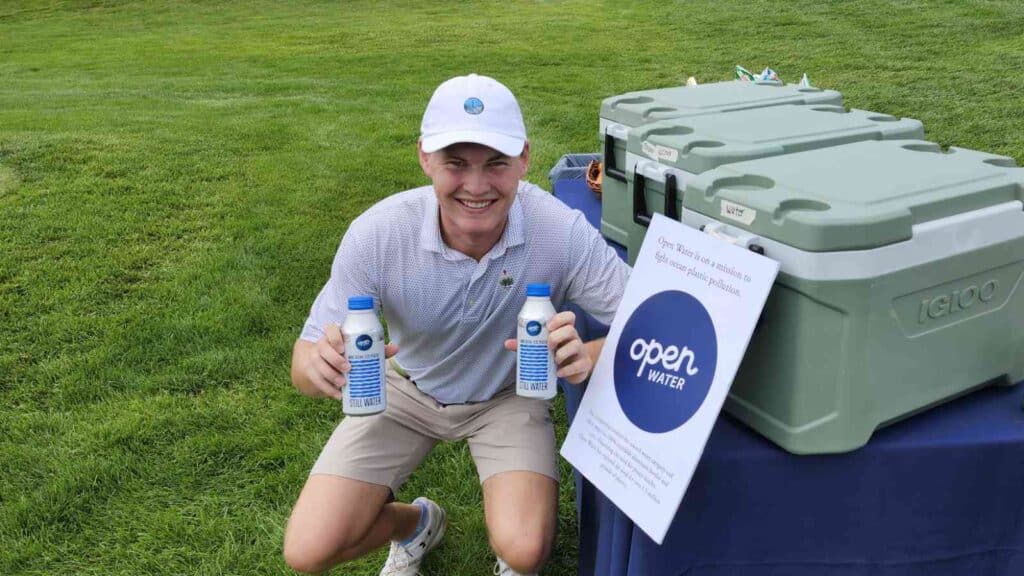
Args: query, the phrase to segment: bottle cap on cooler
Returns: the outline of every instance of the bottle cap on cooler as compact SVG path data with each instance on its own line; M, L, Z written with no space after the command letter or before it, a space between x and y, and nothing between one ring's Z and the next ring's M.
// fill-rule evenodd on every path
M373 296L353 296L348 298L348 306L349 310L369 310L373 309Z
M543 283L532 283L527 285L526 292L526 296L550 297L551 292L549 284Z

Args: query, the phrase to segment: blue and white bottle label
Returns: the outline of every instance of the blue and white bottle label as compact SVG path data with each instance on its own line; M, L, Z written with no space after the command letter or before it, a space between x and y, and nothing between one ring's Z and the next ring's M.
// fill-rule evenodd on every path
M380 406L383 402L383 364L384 360L382 338L379 346L375 346L374 336L370 334L362 334L355 338L354 349L350 349L347 356L351 369L347 377L347 385L344 393L345 397L345 409L362 409Z

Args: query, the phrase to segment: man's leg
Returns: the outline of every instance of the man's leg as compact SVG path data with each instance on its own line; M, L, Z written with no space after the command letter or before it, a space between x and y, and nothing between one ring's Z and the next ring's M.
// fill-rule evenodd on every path
M324 447L296 503L285 534L284 555L288 565L302 572L321 572L339 563L356 558L396 540L400 541L411 535L417 527L423 507L416 504L389 503L390 497L429 453L438 440L424 422L423 412L430 408L417 401L418 393L410 390L413 385L388 368L388 408L379 415L344 418ZM430 515L436 521L445 519L442 513Z
M551 550L557 526L558 469L553 425L550 416L550 402L516 396L513 390L505 390L484 405L471 421L474 427L466 434L483 488L485 517L491 545L497 556L519 574L532 574L542 567Z
M419 506L394 502L388 503L391 491L388 487L328 474L314 474L309 477L297 501L288 524L284 544L284 556L289 565L300 572L315 573L321 572L339 563L356 558L381 547L393 540L401 540L413 533L420 516Z
M505 561L512 569L521 574L531 574L539 571L549 556L553 543L557 525L557 505L558 485L552 478L539 473L524 471L507 471L492 476L483 483L485 518L491 545L498 557Z

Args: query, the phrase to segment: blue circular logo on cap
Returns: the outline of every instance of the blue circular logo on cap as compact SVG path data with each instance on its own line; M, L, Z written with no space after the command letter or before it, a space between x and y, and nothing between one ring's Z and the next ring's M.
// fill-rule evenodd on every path
M464 102L464 110L469 114L473 115L477 115L483 112L484 108L483 102L479 99L475 97L469 97Z
M541 329L541 324L537 321L531 321L526 324L526 329L527 333L531 336L536 336L540 333Z
M680 427L692 417L704 402L714 377L717 361L717 337L711 317L702 304L690 294L675 289L654 294L637 307L624 326L616 348L614 362L614 387L619 404L630 421L642 430L653 433L664 433Z
M359 350L364 351L368 350L373 344L372 338L368 335L365 334L358 337L356 341L356 346Z

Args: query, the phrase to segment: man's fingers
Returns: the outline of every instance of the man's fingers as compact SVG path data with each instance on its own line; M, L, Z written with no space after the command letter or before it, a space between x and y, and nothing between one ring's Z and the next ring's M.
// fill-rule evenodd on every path
M325 335L324 337L331 347L340 354L344 354L344 337L339 328L336 324L329 324L325 326Z
M591 366L590 358L582 357L557 371L556 375L560 378L567 380L571 383L576 384L583 381L589 373Z
M555 359L556 365L560 365L575 356L579 355L583 350L583 344L578 338L569 341L559 347L555 352Z
M555 330L549 332L548 341L549 348L556 349L562 346L563 344L572 340L579 340L579 338L574 325L571 324L562 326Z
M346 373L350 371L351 366L346 358L329 344L326 341L319 345L317 351L321 359L337 371L341 373Z
M318 390L326 396L339 400L342 400L342 392L337 388L327 381L328 380L319 374L312 374L310 380Z
M315 374L335 388L339 388L345 384L345 375L337 370L322 358L317 358L314 362Z
M511 351L516 351L518 348L518 343L516 339L506 339L504 342L504 349Z
M570 311L564 311L558 313L550 319L546 326L549 332L552 332L565 325L574 325L576 317L574 313Z
M391 343L385 345L385 357L390 358L394 356L397 352L399 348L398 348L397 344Z

